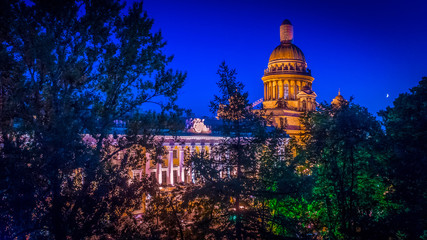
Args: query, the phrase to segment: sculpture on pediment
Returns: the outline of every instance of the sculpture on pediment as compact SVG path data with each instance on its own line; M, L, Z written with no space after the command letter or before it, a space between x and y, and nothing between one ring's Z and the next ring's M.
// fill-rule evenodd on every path
M204 123L204 119L196 118L191 118L186 120L186 128L188 132L200 134L210 134L211 132L211 131Z

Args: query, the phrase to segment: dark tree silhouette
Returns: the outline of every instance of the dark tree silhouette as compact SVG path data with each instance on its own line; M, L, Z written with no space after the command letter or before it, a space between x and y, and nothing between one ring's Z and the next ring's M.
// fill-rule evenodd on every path
M395 100L392 107L387 107L387 109L378 113L382 117L386 132L385 142L388 147L389 153L387 160L387 175L392 185L391 192L392 192L391 199L401 206L394 214L394 217L390 225L394 226L393 229L396 234L400 234L402 238L413 239L417 239L421 236L427 237L427 209L426 205L427 199L427 177L426 173L427 169L427 78L423 77L419 84L410 90L410 92L401 94Z
M0 239L14 238L79 239L104 236L116 238L129 229L137 229L128 224L136 223L131 213L141 206L143 193L148 191L150 183L145 180L129 182L129 170L137 166L145 159L143 152L156 146L152 131L160 119L152 114L134 114L136 109L143 109L144 103L154 102L161 106L164 112L160 118L165 123L168 116L175 116L177 91L182 85L185 75L166 68L172 58L163 54L162 49L165 44L160 33L151 33L152 21L143 10L141 3L136 3L127 9L118 1L23 1L14 0L2 2L0 10L0 132L1 136L0 155ZM130 128L124 129L115 128L115 120L127 121Z

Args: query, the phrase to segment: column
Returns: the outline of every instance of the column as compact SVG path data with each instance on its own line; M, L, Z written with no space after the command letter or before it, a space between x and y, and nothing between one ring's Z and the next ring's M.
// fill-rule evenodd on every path
M290 99L295 99L295 94L294 92L295 86L293 81L289 81L289 93Z
M145 153L146 159L145 167L145 171L146 177L149 177L150 175L150 160L149 153Z
M191 179L192 183L195 183L195 175L193 171L193 167L191 165L190 167L189 174L191 175ZM190 155L193 155L195 148L196 147L191 147L190 150Z
M184 166L185 150L185 146L182 146L179 151L179 171L180 181L183 182L185 181L184 176Z
M271 82L269 83L270 87L270 91L269 98L271 101L273 98L273 83Z
M167 170L169 177L169 184L174 185L173 166L173 149L171 146L169 149L169 153L168 170Z
M160 186L162 183L162 165L159 161L156 166L157 166L157 170L158 182Z
M273 84L273 100L276 100L277 98L277 88L276 81L274 81Z
M283 81L281 80L278 81L279 91L279 98L282 99L283 99Z
M275 81L276 87L275 86L276 92L275 96L277 101L279 98L279 86L278 81Z

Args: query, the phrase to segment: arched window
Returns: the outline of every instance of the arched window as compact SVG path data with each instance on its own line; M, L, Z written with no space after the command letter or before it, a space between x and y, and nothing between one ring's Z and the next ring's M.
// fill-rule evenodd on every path
M303 100L302 103L302 110L305 111L307 110L307 104L305 100Z
M288 84L284 84L284 99L288 99L289 95L289 89Z

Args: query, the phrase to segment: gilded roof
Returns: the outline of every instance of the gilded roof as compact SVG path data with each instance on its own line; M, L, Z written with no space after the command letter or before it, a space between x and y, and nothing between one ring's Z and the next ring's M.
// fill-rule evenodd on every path
M340 93L340 91L339 91L337 96L332 100L331 104L336 107L340 107L344 104L347 104L348 103L346 99L345 101L345 99Z
M276 60L299 60L305 62L306 62L303 52L295 45L291 43L282 43L274 49L271 55L269 60L270 62Z
M337 95L335 98L336 100L341 101L345 101L344 97L341 95Z

